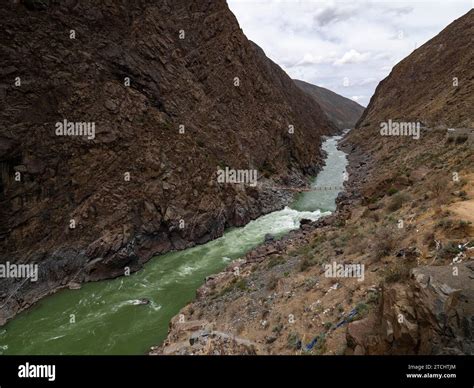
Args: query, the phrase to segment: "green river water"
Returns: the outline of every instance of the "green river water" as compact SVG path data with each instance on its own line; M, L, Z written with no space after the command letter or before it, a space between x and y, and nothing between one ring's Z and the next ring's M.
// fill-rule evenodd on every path
M166 338L169 321L180 309L194 298L196 289L203 284L205 278L224 269L230 261L241 256L264 241L265 233L281 236L299 227L299 221L304 218L315 220L334 210L338 189L303 192L290 207L262 216L243 227L228 230L222 237L208 243L178 252L173 252L151 259L141 271L126 277L85 284L78 290L63 290L45 298L0 329L0 354L46 355L51 354L95 355L108 354L145 354L151 346L160 344ZM342 185L347 162L345 154L336 148L339 136L325 140L323 147L328 154L325 166L313 183L313 187L338 187ZM152 302L147 305L135 305L136 299L147 298ZM75 318L75 323L70 323L71 313Z

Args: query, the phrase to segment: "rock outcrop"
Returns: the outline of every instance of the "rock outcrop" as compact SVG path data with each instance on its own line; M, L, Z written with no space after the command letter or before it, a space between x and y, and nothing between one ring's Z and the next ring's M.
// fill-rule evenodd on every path
M39 281L35 283L2 279L0 286L0 323L42 296L68 284L122 275L127 267L134 271L153 255L207 241L221 235L226 226L241 225L262 214L283 206L291 197L272 189L276 182L295 185L304 183L307 176L316 172L321 164L320 137L337 131L314 101L294 85L293 81L257 47L245 37L224 0L191 1L187 0L120 2L112 1L11 1L1 9L0 64L0 262L39 263ZM258 170L258 186L219 184L216 179L217 168Z
M457 276L453 276L454 266L429 266L413 269L410 281L404 284L387 285L383 288L380 310L372 316L349 324L347 332L347 340L356 354L432 354L439 355L474 354L474 261L456 265Z

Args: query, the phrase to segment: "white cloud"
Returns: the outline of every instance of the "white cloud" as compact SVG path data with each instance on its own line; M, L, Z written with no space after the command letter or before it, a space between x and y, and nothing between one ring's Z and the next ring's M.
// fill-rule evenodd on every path
M309 53L306 53L303 58L295 64L292 66L309 66L317 64L327 63L331 63L334 59L334 55L329 55L325 56L319 55L313 55Z
M370 57L370 53L361 53L356 50L352 49L347 52L340 58L334 61L334 64L337 65L352 64L364 62Z
M415 2L406 0L389 1L353 0L228 0L228 4L236 16L246 36L263 48L268 56L277 63L292 77L325 87L349 98L356 96L362 105L366 105L379 82L388 75L394 65L428 40L432 38L455 19L469 11L472 5L470 1L462 0L419 0ZM349 81L348 85L344 81L345 77Z
M340 21L345 20L351 17L352 13L351 13L350 9L345 9L339 8L335 6L328 6L330 7L323 8L317 12L314 18L318 25L324 26L328 24L333 23Z
M362 79L354 82L353 84L358 86L362 86L374 84L376 84L380 81L377 78L373 77L369 77L369 78Z

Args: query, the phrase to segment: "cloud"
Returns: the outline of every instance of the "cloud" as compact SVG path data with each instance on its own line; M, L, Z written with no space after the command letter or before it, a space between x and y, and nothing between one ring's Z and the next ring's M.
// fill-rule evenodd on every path
M362 96L352 96L351 99L356 102L361 102L364 98L364 96L360 95Z
M374 84L378 83L380 81L376 78L374 77L370 77L368 78L363 79L356 81L354 81L353 85L362 86Z
M247 37L258 44L272 60L279 64L292 77L325 87L349 98L357 98L359 103L367 105L378 83L389 74L394 65L412 52L437 34L445 27L471 9L471 2L464 0L453 0L441 2L434 0L425 0L410 2L406 0L388 1L357 0L239 0L227 0L230 8L234 13Z
M329 55L325 56L321 55L313 55L309 53L306 53L302 59L293 65L291 66L311 66L317 64L330 63L334 61L334 55Z
M406 15L412 12L413 12L414 8L409 6L404 6L406 7L398 7L392 8L387 10L387 12L391 12L398 16L399 15Z
M365 61L370 58L370 53L361 53L356 50L352 49L347 52L340 58L334 61L334 64L337 65L351 64L364 62Z
M335 7L336 6L331 6L323 9L314 16L314 19L317 24L321 26L324 26L328 24L344 20L350 18L352 14L349 10Z

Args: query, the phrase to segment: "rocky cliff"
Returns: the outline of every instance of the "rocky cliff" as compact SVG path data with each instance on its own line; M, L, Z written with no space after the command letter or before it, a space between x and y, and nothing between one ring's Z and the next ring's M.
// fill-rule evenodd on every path
M331 121L340 129L353 129L360 118L365 108L352 100L344 97L330 90L299 80L294 80L295 84L302 90L313 97L318 103Z
M316 172L321 163L320 136L338 131L327 119L317 103L295 86L292 80L258 48L246 38L224 0L123 1L26 0L10 2L0 9L2 27L0 34L0 242L0 263L39 263L39 282L2 279L0 286L0 323L43 296L68 284L122 275L126 269L137 270L153 255L207 241L221 235L226 226L242 225L261 214L283 206L290 198L272 189L276 182L296 185L304 183L307 176ZM258 186L219 184L216 179L217 169L226 168L258 171Z
M346 146L356 154L369 154L371 158L369 165L356 167L366 170L367 181L361 186L362 200L373 218L380 210L383 193L392 198L387 206L401 227L389 229L407 243L406 247L396 244L389 249L403 248L402 254L395 255L385 281L381 286L380 303L373 313L348 328L347 339L352 349L359 353L410 354L473 354L474 350L474 230L472 226L474 221L474 72L472 66L474 59L474 10L456 20L394 67L390 75L379 84L373 97L353 132L346 138ZM392 131L384 132L388 123ZM454 134L446 130L452 127ZM390 244L381 244L386 249Z
M311 224L306 223L280 241L268 243L251 252L220 274L209 278L199 291L196 300L181 311L183 319L171 321L169 336L163 345L152 349L151 354L467 354L474 354L474 148L467 135L447 136L446 127L473 129L473 55L472 44L474 11L470 11L402 61L379 86L356 128L340 144L349 153L350 165L346 191L338 199L338 210L331 216ZM351 276L325 277L325 265L334 264L364 266L364 280ZM390 134L380 131L389 122L403 124L414 123L414 127L392 128Z

